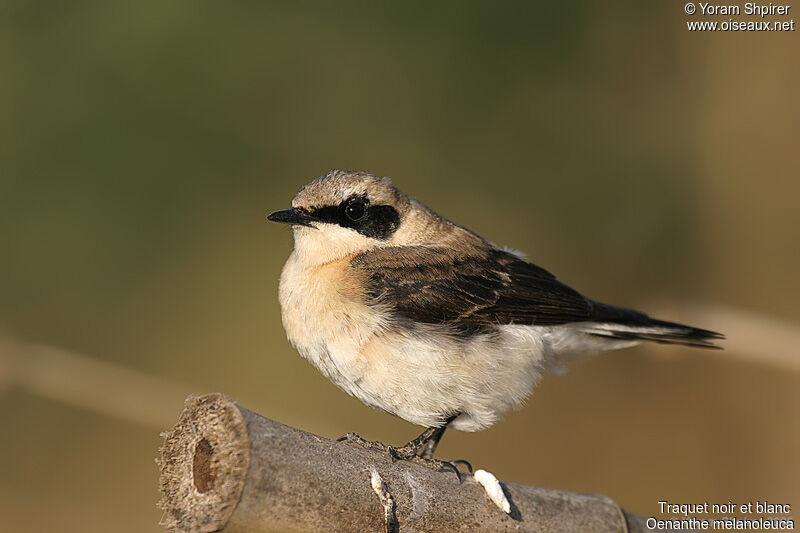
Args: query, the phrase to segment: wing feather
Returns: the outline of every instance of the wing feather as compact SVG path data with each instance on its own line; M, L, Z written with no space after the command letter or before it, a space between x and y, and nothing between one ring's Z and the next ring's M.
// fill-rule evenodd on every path
M493 248L476 250L472 253L456 255L452 250L442 247L415 246L382 248L361 254L352 261L351 266L363 276L369 298L391 306L398 315L415 322L448 324L457 330L465 332L483 331L494 325L510 324L539 325L554 325L589 320L593 312L592 302L559 281L547 271L509 252Z
M456 253L450 248L418 246L388 248L367 252L355 257L351 264L367 288L366 294L372 302L390 306L398 316L413 322L449 325L454 331L467 335L491 330L493 326L509 324L532 325L556 325L579 322L586 323L584 333L598 337L625 340L638 340L712 348L717 348L713 341L725 337L715 332L651 318L642 312L592 301L559 281L547 271L511 253L491 247L473 248L471 253Z

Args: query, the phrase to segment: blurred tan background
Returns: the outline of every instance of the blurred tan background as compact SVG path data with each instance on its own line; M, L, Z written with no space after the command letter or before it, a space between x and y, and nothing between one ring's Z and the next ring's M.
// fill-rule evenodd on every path
M392 443L405 442L421 429L366 407L334 387L289 346L280 323L276 280L292 245L288 229L264 223L265 213L285 207L301 185L331 168L363 169L390 176L401 189L493 241L512 246L591 297L720 330L730 337L723 352L644 346L575 363L566 376L548 376L525 407L481 434L448 432L439 450L442 457L465 458L509 481L574 491L603 493L646 517L657 512L657 500L800 503L800 332L800 223L798 167L800 163L800 47L795 33L688 33L682 2L481 3L225 2L170 1L37 3L11 0L0 5L0 251L0 513L3 531L158 532L156 453L162 432L177 418L185 392L221 391L266 416L332 438L349 431Z

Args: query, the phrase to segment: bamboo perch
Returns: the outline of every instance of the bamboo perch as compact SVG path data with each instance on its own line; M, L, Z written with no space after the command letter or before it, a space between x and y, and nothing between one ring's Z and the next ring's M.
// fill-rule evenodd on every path
M404 461L392 462L387 454L333 441L275 422L240 406L220 394L190 396L176 426L166 434L159 458L162 518L161 525L173 532L195 533L221 531L227 533L289 531L398 531L404 532L437 531L608 532L648 532L643 518L631 515L605 496L577 494L505 483L501 485L512 506L508 515L489 500L483 488L468 475L461 485L452 472L440 472Z

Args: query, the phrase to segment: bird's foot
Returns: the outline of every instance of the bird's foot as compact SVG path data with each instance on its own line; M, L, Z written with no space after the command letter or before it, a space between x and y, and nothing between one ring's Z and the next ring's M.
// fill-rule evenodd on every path
M423 457L417 454L415 449L407 445L397 448L388 446L388 454L393 462L400 460L406 461L421 465L439 472L453 472L457 477L460 484L462 482L461 473L455 464L447 461L443 461L435 459Z
M344 442L357 445L365 449L375 450L387 453L390 453L391 446L386 445L378 441L369 441L355 433L348 433L336 439L339 442Z
M423 459L433 459L433 450L435 450L435 447L431 447L427 445L430 441L421 449L423 450L417 454ZM473 469L472 464L465 460L454 460L449 462L457 466L462 465L468 473L473 474Z
M450 462L452 463L452 464L457 466L459 465L463 465L469 474L473 474L473 468L470 462L469 462L465 460L455 460Z
M407 461L427 467L437 471L450 471L455 473L460 483L462 482L461 473L456 464L465 464L471 474L471 465L465 461L460 461L450 462L437 460L429 457L424 457L419 454L422 445L413 441L399 447L390 446L377 441L371 441L367 440L355 433L348 433L337 439L338 442L344 442L357 445L365 449L381 451L387 454L393 462L400 460Z
M463 482L461 469L460 471L457 465L462 465L467 469L468 473L472 474L472 467L470 463L464 460L448 461L438 460L426 455L424 448L420 453L421 446L413 441L403 446L396 448L389 445L388 452L393 462L399 460L404 460L425 466L438 472L447 471L455 473L458 479L459 483Z

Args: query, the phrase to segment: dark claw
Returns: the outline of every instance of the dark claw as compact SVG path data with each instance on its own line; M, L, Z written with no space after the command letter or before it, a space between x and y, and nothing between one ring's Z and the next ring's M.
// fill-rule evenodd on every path
M401 459L401 458L394 447L388 445L387 450L387 451L392 463L395 463L396 461Z
M452 462L442 461L439 468L439 471L446 471L451 470L455 473L460 484L464 483L461 476L461 473L455 465Z
M465 460L455 460L451 462L453 463L451 464L458 465L464 465L470 474L471 474L473 473L473 469L472 464Z

